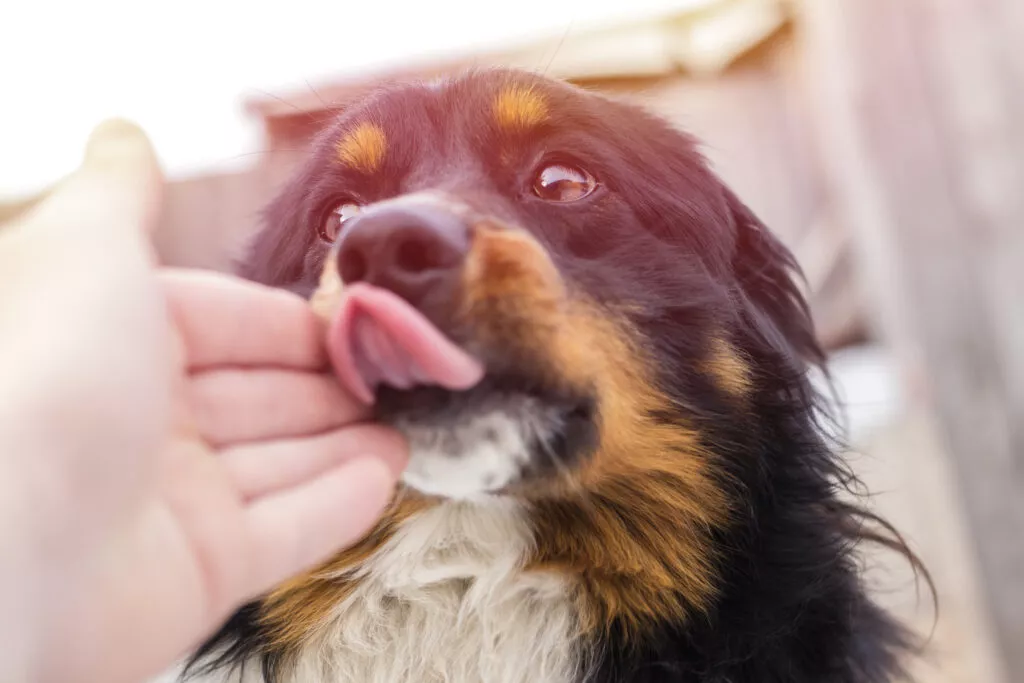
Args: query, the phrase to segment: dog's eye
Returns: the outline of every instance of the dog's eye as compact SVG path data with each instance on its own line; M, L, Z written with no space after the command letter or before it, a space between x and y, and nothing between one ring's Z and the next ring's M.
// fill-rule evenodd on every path
M323 241L333 243L337 238L340 233L342 225L348 220L360 212L360 206L353 202L348 201L339 204L330 212L322 222L318 233Z
M571 202L584 198L593 192L597 187L597 182L591 174L581 168L559 164L545 166L537 175L534 180L532 189L535 194L542 199L555 202Z

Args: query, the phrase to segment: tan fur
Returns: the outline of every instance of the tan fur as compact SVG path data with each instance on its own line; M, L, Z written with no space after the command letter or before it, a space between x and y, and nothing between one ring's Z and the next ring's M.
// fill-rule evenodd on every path
M669 399L655 387L639 333L607 311L567 292L543 248L525 233L491 226L480 226L464 273L464 311L480 344L504 343L538 351L536 361L556 380L581 389L589 389L598 397L599 449L582 467L547 486L524 487L522 494L536 501L537 548L531 568L563 572L579 579L581 617L593 628L607 628L616 620L632 632L643 628L658 616L682 617L688 609L703 610L715 590L715 557L708 531L727 523L729 501L714 479L714 456L700 444L699 435L688 427L654 421L652 413L672 409Z
M262 618L272 629L274 645L292 656L311 681L344 681L357 674L371 681L384 680L406 666L404 676L416 674L440 681L460 667L485 665L439 634L410 635L410 627L437 629L445 609L464 616L473 628L463 633L464 622L450 622L461 638L476 634L484 620L494 628L542 629L511 608L523 588L544 577L543 585L561 587L536 609L537 613L573 623L549 633L546 647L563 648L619 624L627 638L640 634L658 617L680 618L706 607L715 590L715 556L709 533L728 522L728 500L715 481L716 464L694 429L653 419L654 413L673 409L668 398L655 386L643 340L625 321L568 290L542 247L525 232L486 222L475 227L472 248L464 267L459 316L470 326L475 345L533 350L538 367L554 381L596 396L600 447L585 463L546 482L531 481L511 490L529 516L529 538L512 535L508 540L524 549L520 564L506 574L492 576L487 600L472 598L474 581L429 588L411 603L425 608L412 616L379 581L402 564L393 550L399 531L435 514L437 502L409 493L368 537L313 573L284 585L269 596ZM329 312L341 289L334 272L326 266L316 309ZM708 367L734 387L740 387L737 356L714 357ZM452 658L451 668L424 662L423 642L434 642L439 656ZM463 538L463 552L474 555L488 533L484 528ZM559 675L526 669L535 683L564 680ZM519 681L512 669L480 680ZM428 542L422 552L443 552L443 533L432 551ZM349 672L332 679L332 667ZM489 513L477 511L484 526ZM526 660L502 653L522 665ZM572 667L559 659L556 667Z
M278 589L269 598L263 620L273 628L274 646L287 655L283 680L296 683L445 683L452 681L499 683L571 683L586 663L581 658L579 625L568 579L552 572L522 572L533 543L531 529L518 501L495 499L489 503L446 502L391 515L371 536L317 571Z
M273 648L290 653L299 649L330 615L335 607L353 592L356 586L356 581L338 579L349 571L362 566L391 538L402 523L436 503L409 491L403 491L396 499L376 527L356 544L340 553L316 569L289 581L273 590L264 602L261 619L271 629Z
M311 297L310 305L314 313L324 320L329 322L338 308L344 286L337 268L337 254L336 249L332 249L327 257L319 282L318 287Z
M752 381L749 367L738 350L729 342L720 336L712 340L710 356L705 362L704 369L716 382L719 386L736 398L746 397L752 389Z
M517 501L496 499L488 503L447 502L408 519L368 561L346 573L354 588L330 612L294 655L284 680L299 683L572 683L580 668L576 620L564 577L520 571L532 544L530 527Z
M357 125L344 136L338 143L336 148L338 161L365 174L370 174L379 170L384 160L387 149L387 140L385 132L378 124L365 122Z
M694 429L654 420L652 414L672 409L670 401L654 386L641 350L627 326L615 323L579 304L560 338L564 357L575 357L576 367L588 370L598 398L599 446L594 456L572 475L576 496L540 500L536 517L538 545L535 567L552 566L579 577L584 595L580 595L582 614L588 614L592 628L608 629L615 621L622 624L626 637L643 630L657 618L684 618L688 611L705 609L715 590L715 554L708 532L728 521L728 498L714 480L715 457L703 447Z
M493 105L493 114L497 123L504 129L521 131L542 123L548 117L548 107L544 96L535 90L521 85L509 85L496 96Z

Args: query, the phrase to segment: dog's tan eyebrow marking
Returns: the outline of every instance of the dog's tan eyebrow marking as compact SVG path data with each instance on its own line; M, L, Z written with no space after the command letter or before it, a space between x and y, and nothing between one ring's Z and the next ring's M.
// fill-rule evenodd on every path
M496 121L501 127L507 130L524 130L542 123L548 116L548 104L544 96L532 88L519 85L509 85L499 92L493 103L493 114Z
M383 129L375 123L363 122L348 131L338 142L336 146L337 157L340 162L364 174L370 174L379 170L385 157L387 149L387 138Z

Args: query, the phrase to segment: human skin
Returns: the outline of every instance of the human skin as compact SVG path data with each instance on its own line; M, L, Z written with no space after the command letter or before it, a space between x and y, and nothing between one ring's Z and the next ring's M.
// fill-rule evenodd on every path
M89 142L82 166L28 213L0 228L0 605L0 681L140 681L166 667L209 633L242 602L323 559L365 533L382 511L408 455L398 433L367 422L366 408L343 391L330 373L322 325L302 298L223 275L158 268L148 238L157 217L163 180L151 146L137 126L116 120L100 126Z

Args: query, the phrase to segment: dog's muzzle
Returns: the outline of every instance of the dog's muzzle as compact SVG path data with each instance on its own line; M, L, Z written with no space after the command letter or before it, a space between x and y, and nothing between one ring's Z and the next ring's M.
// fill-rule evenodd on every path
M410 441L411 456L404 482L425 493L466 499L503 490L537 466L537 453L552 453L552 443L576 405L545 385L544 343L533 336L533 330L552 327L537 324L562 292L560 281L546 254L524 233L478 217L462 205L422 193L372 205L348 221L332 249L312 304L329 322L329 346L336 375L353 394L376 407L378 419L401 430Z

